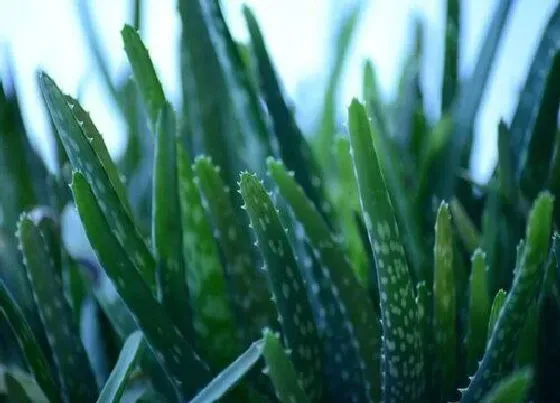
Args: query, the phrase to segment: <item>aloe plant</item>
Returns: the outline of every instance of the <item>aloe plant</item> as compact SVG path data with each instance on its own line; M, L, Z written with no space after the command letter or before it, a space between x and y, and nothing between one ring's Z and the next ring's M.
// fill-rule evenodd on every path
M478 184L468 175L475 119L514 1L499 1L471 77L460 78L462 1L447 0L440 119L426 113L419 69L423 55L422 20L415 20L415 44L402 72L397 96L388 102L380 93L373 61L363 61L362 102L355 98L340 121L335 98L349 47L365 7L361 2L348 10L335 37L336 54L315 130L309 136L300 127L256 16L249 7L242 8L250 39L242 44L233 36L219 0L179 0L182 103L167 98L140 28L141 1L134 2L134 27L126 24L121 33L131 78L113 82L86 6L79 10L86 37L129 135L123 157L113 159L96 124L78 100L65 93L45 71L36 76L57 149L55 172L50 172L29 141L16 94L2 87L0 102L0 395L9 401L74 402L112 401L197 402L450 402L555 401L560 308L558 210L560 135L557 127L560 6L555 7L542 33L511 123L498 122L498 163L488 183ZM63 239L62 210L75 206L93 254L77 256Z

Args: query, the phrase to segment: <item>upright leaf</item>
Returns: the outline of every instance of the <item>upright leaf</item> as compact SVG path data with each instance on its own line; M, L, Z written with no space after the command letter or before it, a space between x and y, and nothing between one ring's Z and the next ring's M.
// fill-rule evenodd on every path
M362 287L357 280L349 263L340 246L330 232L328 226L312 203L305 195L304 191L296 182L281 162L269 158L267 162L269 173L277 185L282 196L290 205L298 221L302 224L308 239L315 252L320 257L324 278L329 279L335 305L327 310L340 310L340 318L348 330L345 339L337 341L338 346L333 346L334 350L327 353L333 355L349 349L354 349L356 354L353 360L357 360L359 365L346 361L346 370L356 370L366 390L366 395L369 401L376 401L380 398L381 388L379 375L380 367L379 347L380 337L380 331L374 308L370 301L366 288ZM337 323L327 322L327 326L337 327Z
M187 337L178 327L174 326L171 319L161 304L155 299L148 286L134 266L127 253L116 239L98 203L92 190L82 174L76 172L73 177L72 186L75 201L88 238L98 258L129 310L134 312L134 316L147 341L156 354L157 360L168 372L173 379L175 385L182 393L185 398L191 398L209 377L209 371L205 363L201 361L187 341Z
M493 333L498 318L500 314L507 297L507 292L500 288L496 294L492 302L488 319L487 328L486 335L487 333L487 339L486 343L487 345Z
M177 167L176 160L176 126L174 112L170 104L165 103L158 114L156 126L156 144L154 166L154 176L152 224L153 241L157 268L163 304L173 322L192 343L194 336L189 292L186 281L185 264L183 258L183 246L181 222L181 209L179 196Z
M243 229L238 221L231 203L227 197L227 192L224 184L219 175L219 168L213 165L211 160L206 157L197 157L194 166L195 180L204 196L216 229L216 237L219 241L225 257L224 267L238 325L238 336L244 345L246 345L260 335L264 326L271 326L276 323L274 306L270 299L270 292L266 283L266 277L255 265L252 253L249 235Z
M457 92L459 71L460 40L461 0L447 0L446 19L445 44L444 64L442 90L442 112L445 112L451 106Z
M527 395L534 378L534 374L532 370L527 368L523 368L515 371L511 374L497 383L491 391L486 395L482 401L482 403L521 403L526 401Z
M515 353L522 327L526 317L527 307L534 298L543 275L541 266L547 256L552 224L552 215L554 199L550 193L542 192L533 205L528 219L526 233L526 243L518 266L516 270L514 281L497 321L489 341L482 361L462 399L463 403L477 401L490 390L491 386L507 372L514 364Z
M323 393L323 387L321 373L322 364L320 343L305 285L292 249L275 207L270 199L264 187L255 176L248 173L242 173L240 180L240 191L245 203L245 207L256 235L261 253L266 263L266 268L279 316L278 320L283 328L286 346L292 351L292 359L305 391L311 399L320 399Z
M391 400L417 401L421 399L424 391L422 343L418 315L415 305L413 287L393 208L372 142L368 119L364 108L357 100L353 100L349 110L349 128L355 172L358 184L364 220L376 261L383 333L383 350L385 358L382 366L384 399Z
M453 242L451 222L451 217L447 203L442 202L438 210L435 228L434 263L434 281L433 285L434 305L434 327L437 349L438 364L437 369L438 377L441 381L440 388L443 399L449 399L455 385L457 364L456 359L456 296L453 261Z
M136 331L129 336L125 342L115 366L112 371L97 400L98 403L114 403L119 402L124 391L128 379L142 355L144 347L144 339L141 331Z
M51 402L53 403L62 401L57 384L51 374L49 364L29 325L26 320L23 313L14 300L10 292L6 287L3 281L0 281L0 313L7 321L15 335L18 343L28 367L35 379L37 383Z
M74 322L71 309L64 295L61 276L53 265L53 260L41 231L31 217L24 213L20 218L17 235L22 253L27 276L32 290L34 300L40 315L53 355L63 393L66 399L70 401L90 401L92 396L97 395L97 385L87 355L80 339L78 324Z

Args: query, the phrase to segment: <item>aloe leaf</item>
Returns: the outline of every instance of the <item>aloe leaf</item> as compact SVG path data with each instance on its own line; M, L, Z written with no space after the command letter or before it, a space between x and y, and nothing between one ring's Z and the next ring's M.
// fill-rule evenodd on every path
M509 128L503 120L501 120L498 126L498 172L500 188L506 199L512 202L514 201L515 193L515 179L512 164L512 160L511 151L509 146L511 133Z
M365 2L360 0L350 7L340 19L333 45L333 57L327 82L327 86L324 94L322 110L319 117L319 125L318 130L314 138L316 139L315 149L317 153L318 160L322 165L324 170L328 171L330 167L330 160L332 157L332 143L336 134L337 113L336 100L347 56L358 26Z
M522 329L518 346L517 346L515 362L518 367L532 366L536 365L538 338L538 334L539 322L538 324L540 304L536 301L533 301L527 309L527 317Z
M265 370L274 385L278 399L283 403L309 403L314 400L309 399L303 390L295 368L291 361L289 353L285 351L278 335L269 330L265 330L264 335L263 353L265 360L267 366Z
M482 403L521 403L526 401L527 396L529 389L533 382L534 376L533 370L526 368L522 368L515 371L511 374L497 383L491 391L483 398Z
M281 89L279 81L265 44L260 28L254 15L248 7L244 5L243 12L248 28L254 55L256 59L261 88L266 103L272 120L274 131L278 145L280 156L288 168L294 171L296 180L303 188L307 195L328 222L332 208L325 198L324 184L321 178L319 167L314 159L311 148L297 124L291 110L288 106Z
M208 403L216 401L223 397L254 367L262 355L262 347L263 341L259 340L251 344L247 350L237 357L238 358L222 371L191 400L190 403Z
M442 94L442 111L447 111L452 104L456 94L458 85L459 67L460 42L461 0L447 0L446 15L445 49L443 77Z
M321 260L324 278L329 279L334 299L331 303L336 304L333 308L339 310L341 318L348 330L345 340L338 340L339 349L353 348L355 352L359 365L348 365L360 372L366 389L366 393L370 401L377 401L380 397L381 388L379 376L380 366L379 348L380 336L380 331L374 308L370 301L366 288L362 287L356 279L353 270L340 246L331 233L326 223L312 203L306 196L302 188L295 181L293 173L289 173L282 163L269 157L267 161L269 174L274 180L282 196L290 205L298 221L302 224L309 243ZM332 356L338 352L335 347L334 351L326 353ZM336 323L329 324L336 327Z
M454 223L460 238L467 251L472 254L481 244L481 235L461 203L455 196L451 201L450 205Z
M435 339L433 320L434 303L433 290L428 287L426 281L421 281L416 286L416 308L418 312L418 317L421 333L423 349L424 365L424 376L426 383L426 387L425 397L427 401L437 400L436 395L440 391L434 376Z
M364 220L376 261L383 333L383 351L385 356L382 371L385 375L383 380L384 400L401 399L412 401L420 399L424 391L422 346L418 316L415 306L413 286L393 208L388 194L387 189L372 142L368 119L364 108L357 100L353 100L349 110L349 127L355 173L358 184Z
M97 385L87 355L80 339L78 325L74 322L71 309L64 296L61 278L56 272L51 255L42 233L29 214L23 213L18 224L17 236L22 253L27 276L32 289L33 297L41 318L59 375L60 381L64 396L71 401L89 401L89 396L97 395Z
M507 297L507 292L501 288L496 294L493 300L491 305L490 312L487 325L487 343L489 342L495 327L498 318L500 314Z
M211 156L218 166L222 168L221 174L223 179L232 189L235 185L236 179L235 172L238 172L238 151L242 143L234 112L232 92L228 84L225 72L219 56L219 47L214 43L212 25L207 21L209 17L207 7L209 1L193 0L181 0L177 3L182 25L181 40L181 62L183 93L188 126L193 143L192 155L197 155L202 151ZM234 201L237 194L231 193L230 196Z
M555 132L560 93L558 89L560 55L557 53L560 49L560 7L556 6L545 27L527 75L511 124L510 146L512 161L512 170L518 179L523 168L531 170L536 167L538 175L546 175ZM527 184L532 180L540 180L541 184L544 178L538 178L529 170L526 174ZM544 157L537 156L537 151Z
M178 389L188 398L193 396L201 385L209 379L209 371L205 363L201 361L187 341L187 336L173 323L161 304L157 301L129 258L127 253L117 241L98 203L92 190L82 174L75 172L71 186L79 213L89 240L100 262L115 286L117 291L127 306L134 314L135 319L138 325L143 332L149 345L155 353L158 361L169 373ZM189 371L184 370L189 367Z
M462 158L465 153L465 145L470 146L472 140L473 126L491 71L506 23L511 12L513 0L501 0L498 5L486 32L485 39L480 49L474 70L469 78L462 83L453 106L454 131L451 137L444 147L443 153L438 170L439 174L435 178L437 195L443 199L450 199L454 191L456 176L459 171ZM471 155L468 151L466 155Z
M148 52L137 31L129 25L125 25L121 32L126 53L133 70L135 78L146 106L149 117L153 126L155 126L161 109L164 107L165 99L164 92Z
M513 366L515 353L522 327L526 318L526 309L535 296L543 276L541 266L547 255L551 232L554 197L548 192L541 192L535 202L529 215L526 231L526 243L516 270L513 285L500 312L481 363L461 400L463 403L477 401L488 392L492 385L499 379Z
M23 313L15 301L10 292L2 281L0 281L0 312L7 321L15 335L28 367L40 387L51 402L61 402L61 397L59 393L57 384L51 375L49 364L29 325L26 320Z
M292 350L292 360L303 384L303 388L312 399L320 399L323 393L323 386L320 372L322 367L320 343L305 285L298 265L284 229L274 206L264 187L255 176L248 173L242 173L240 179L240 191L245 203L245 207L256 235L260 251L266 263L266 268L278 313L278 319L283 329L287 347Z
M216 241L214 237L209 219L205 214L201 195L196 184L189 157L184 148L178 142L177 147L177 158L179 177L179 189L181 205L181 214L183 230L183 248L185 260L189 262L189 269L186 273L193 306L194 324L197 337L204 341L200 347L207 361L220 369L232 360L239 351L239 343L233 341L236 337L231 309L228 296L225 278ZM222 197L229 203L228 195L223 191Z
M449 398L449 394L453 392L456 379L456 310L456 296L453 261L453 238L450 213L448 203L442 202L438 210L435 228L434 263L434 280L433 284L434 306L434 330L436 339L438 363L437 371L441 382L440 388L444 399Z
M108 379L100 393L97 402L100 403L108 403L119 402L124 391L126 383L132 372L136 364L140 359L143 353L144 347L144 337L141 331L137 331L129 335L125 342L120 353L117 361Z
M41 403L52 403L53 401L47 398L33 377L29 374L16 368L10 368L2 366L0 369L0 392L7 395L8 401L11 403L26 403L30 402Z
M215 166L209 158L200 156L195 159L194 170L196 176L195 181L203 194L217 230L217 237L224 253L226 262L224 267L238 325L238 336L245 346L261 334L264 326L271 326L276 323L274 306L270 299L270 294L265 275L255 267L252 256L250 239L237 220L233 207L227 196L225 185L219 176L219 168Z
M183 246L181 222L181 209L179 197L178 180L176 157L176 126L174 113L170 104L165 103L158 115L156 126L156 144L154 166L154 176L152 224L153 242L163 304L174 324L179 327L190 343L194 339L189 291L186 282L185 264L183 258Z
M488 286L488 270L485 259L485 253L480 249L476 249L472 255L471 262L471 273L469 283L468 327L465 339L467 359L467 369L468 373L472 373L476 370L478 361L482 358L486 344L491 301Z
M40 86L47 103L49 111L52 117L73 169L81 173L100 202L100 207L117 241L128 253L143 279L151 289L155 291L155 261L129 214L129 210L124 202L124 190L118 190L122 185L116 178L114 163L103 152L102 140L90 124L91 119L84 120L86 116L74 101L70 103L51 78L44 73L40 74Z

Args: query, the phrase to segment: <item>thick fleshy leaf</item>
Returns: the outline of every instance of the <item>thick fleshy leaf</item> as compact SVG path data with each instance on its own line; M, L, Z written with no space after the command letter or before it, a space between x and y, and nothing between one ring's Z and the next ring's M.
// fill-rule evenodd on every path
M329 314L325 313L327 326L335 328L344 322L348 332L326 353L333 356L351 350L355 350L355 357L346 357L345 365L346 371L350 372L349 380L355 377L362 378L361 384L365 386L367 399L377 401L381 396L380 373L380 330L378 320L366 290L357 280L344 252L330 231L326 223L312 203L306 196L302 188L295 181L293 173L289 173L281 162L270 158L267 161L269 174L274 180L283 198L288 202L298 221L302 224L309 243L321 261L324 278L328 281L333 295L332 306L326 305L325 309ZM338 318L338 324L333 320ZM328 316L337 311L332 317ZM360 399L356 394L355 399Z
M527 307L536 295L538 287L543 275L541 266L547 256L551 232L554 197L549 192L542 192L533 205L528 219L526 231L526 242L517 266L513 284L499 315L493 330L482 361L461 400L462 403L473 402L477 401L489 391L494 383L510 370L514 363L515 354L521 331L527 315Z
M385 358L382 368L384 375L383 381L384 399L415 401L421 398L424 392L423 365L423 352L418 315L415 305L413 285L393 208L372 141L368 119L364 108L357 100L353 100L349 110L349 127L355 173L357 179L365 225L368 232L370 244L376 261L383 333L383 350Z
M182 391L184 397L191 398L209 377L209 371L206 364L201 361L187 341L187 337L173 322L161 304L155 299L146 283L141 276L126 252L117 240L105 218L92 190L82 174L76 172L73 177L72 186L75 201L88 238L100 262L115 286L117 291L130 311L134 313L135 320L143 332L150 347L155 351L158 362L164 366L172 377L177 388ZM184 370L189 367L189 371Z
M152 233L157 271L162 298L162 302L173 323L178 327L191 343L194 339L194 331L192 321L191 303L186 280L185 263L183 259L183 249L181 211L178 176L176 160L176 135L177 131L173 109L169 103L164 103L158 114L156 129L156 142L154 166L153 208L152 215Z
M62 401L58 390L58 386L50 371L50 366L44 354L22 312L14 300L10 292L2 281L0 281L0 313L7 321L15 335L26 362L37 383L52 403Z
M266 264L266 268L279 317L278 318L283 330L286 345L292 352L291 358L298 373L305 391L312 399L320 399L323 394L324 387L321 376L322 360L321 345L302 275L286 233L275 207L261 182L255 176L248 173L242 173L240 179L240 191L245 203L245 207L256 235L259 248Z
M482 401L482 403L521 403L525 401L530 387L533 381L534 375L533 371L531 369L523 368L518 370L517 370L507 377L498 382L494 388L486 395Z
M460 29L461 15L461 0L447 0L446 15L445 49L442 91L442 111L447 111L452 104L458 88L459 76L459 69L460 41L461 33Z
M47 398L39 386L29 374L15 368L7 368L2 366L0 369L0 391L1 395L7 395L8 401L11 403L53 403L53 401ZM59 397L57 401L61 401Z
M278 399L283 403L309 403L315 400L308 398L301 386L301 383L293 364L292 364L290 355L284 348L280 340L278 335L266 329L264 336L263 354L266 362L266 367L265 371L271 379L276 391Z

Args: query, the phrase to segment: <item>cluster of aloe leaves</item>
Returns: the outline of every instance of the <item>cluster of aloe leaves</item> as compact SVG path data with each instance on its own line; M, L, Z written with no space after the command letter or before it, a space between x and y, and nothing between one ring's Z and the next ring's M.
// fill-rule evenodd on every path
M167 98L139 32L140 2L135 2L135 26L124 26L122 37L132 74L117 84L110 79L85 2L79 10L86 34L114 102L126 122L128 143L123 157L113 162L96 125L77 100L65 94L44 71L37 74L42 97L50 118L56 153L56 172L49 171L27 138L15 92L5 83L0 94L0 393L12 402L220 401L269 402L559 402L556 380L560 351L560 210L555 202L560 194L560 135L556 125L560 99L560 5L554 10L542 34L511 122L497 125L499 158L490 182L479 185L469 178L474 122L514 0L499 1L471 77L458 79L461 0L448 0L440 120L430 121L425 115L419 68L422 56L421 23L417 30L417 44L404 68L397 98L389 104L380 99L373 63L363 63L363 93L352 101L342 122L336 117L336 94L345 57L362 10L360 2L342 21L336 40L337 59L329 79L316 132L305 137L284 93L255 16L247 6L243 10L250 36L248 45L233 40L218 0L180 0L181 36L182 106L174 106ZM96 259L71 254L63 241L61 215L67 205L75 205Z

